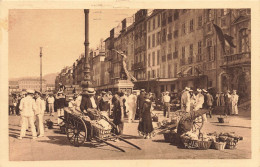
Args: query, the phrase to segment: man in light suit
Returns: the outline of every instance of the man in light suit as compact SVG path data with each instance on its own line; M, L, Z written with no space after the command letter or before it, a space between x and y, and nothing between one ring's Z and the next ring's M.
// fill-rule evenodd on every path
M44 114L46 107L45 101L41 98L41 93L38 91L35 92L36 103L37 109L35 115L36 113L36 125L38 132L38 137L43 137L44 135L44 126L43 122L44 118L43 119L44 115Z
M24 136L25 138L26 128L26 123L28 120L31 128L33 139L36 139L37 137L36 131L34 123L34 117L36 110L37 112L37 107L34 99L33 98L34 91L32 90L27 90L27 96L22 99L21 100L19 108L21 111L22 124L21 129L20 136L17 138L21 140Z
M184 90L183 94L182 92L181 101L181 110L186 112L190 112L190 92L189 94L190 88L186 87Z

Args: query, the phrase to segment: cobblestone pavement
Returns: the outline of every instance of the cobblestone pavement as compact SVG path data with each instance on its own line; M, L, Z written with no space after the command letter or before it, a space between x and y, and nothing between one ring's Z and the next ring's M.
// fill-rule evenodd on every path
M61 160L94 160L115 159L113 160L122 159L246 159L251 158L251 121L250 117L232 116L229 117L229 123L220 124L217 120L217 116L213 114L213 118L209 118L204 130L206 132L234 132L239 135L244 137L244 139L238 143L237 149L231 150L226 149L222 151L213 149L205 150L180 149L173 145L164 141L163 135L157 135L151 139L144 139L138 135L137 130L138 122L130 123L125 123L124 132L123 137L129 141L141 147L143 150L138 150L131 146L121 141L116 141L111 143L124 149L127 152L121 152L105 144L91 143L86 142L82 147L73 147L68 141L65 134L60 134L59 126L54 126L54 129L46 129L45 137L39 138L35 140L31 140L31 133L27 131L27 137L22 140L18 140L17 138L20 132L19 116L9 116L9 144L10 152L9 156L11 161ZM159 116L159 121L163 120L164 118L161 111L155 111ZM55 122L57 122L57 116L55 116L50 118ZM46 119L50 117L46 113L45 118ZM153 126L157 126L155 122Z

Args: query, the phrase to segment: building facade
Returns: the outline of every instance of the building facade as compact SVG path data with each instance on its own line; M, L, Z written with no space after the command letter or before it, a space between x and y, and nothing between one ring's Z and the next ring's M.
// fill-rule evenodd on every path
M18 81L19 89L20 91L29 89L34 90L40 91L40 79L38 78L30 78L26 79L22 79ZM46 80L43 79L42 82L42 92L45 92L46 90Z
M126 18L116 27L110 31L110 36L105 40L104 63L102 67L104 68L104 75L102 83L98 80L99 76L92 79L98 81L98 86L104 90L119 90L120 85L126 78L122 66L122 57L115 50L124 52L127 56L126 62L128 71L138 80L134 82L134 89L145 89L160 95L161 92L168 91L174 92L183 90L187 86L192 88L211 89L220 92L236 89L242 99L250 99L251 83L251 14L250 9L155 9L151 11L145 9L141 9L134 14L134 17ZM73 66L73 83L79 85L83 79L84 61L84 57L80 57ZM93 56L93 67L99 63ZM221 41L221 33L226 42ZM220 29L218 33L216 26Z
M96 52L98 53L94 56L92 60L93 64L93 82L94 80L93 84L95 85L96 89L98 89L105 84L105 68L104 64L106 63L104 63L105 57L105 52L99 51L101 52Z

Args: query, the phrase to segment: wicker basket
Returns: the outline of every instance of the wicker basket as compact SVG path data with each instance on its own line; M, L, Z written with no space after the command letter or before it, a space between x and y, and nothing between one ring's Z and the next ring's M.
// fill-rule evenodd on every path
M193 140L186 138L181 138L181 142L182 142L184 147L189 149L193 149L198 148L198 140Z
M198 149L201 150L206 150L210 148L212 144L212 141L198 141Z
M227 142L225 148L228 149L236 149L237 142L235 141L229 141L231 142Z
M225 148L226 142L214 142L215 148L215 149L220 150L224 150Z
M111 135L111 129L106 130L95 126L93 126L93 135L97 137L102 139L107 137Z

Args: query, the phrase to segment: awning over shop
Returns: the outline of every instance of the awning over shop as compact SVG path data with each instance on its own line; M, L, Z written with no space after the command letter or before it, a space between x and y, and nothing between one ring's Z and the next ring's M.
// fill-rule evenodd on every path
M170 82L178 80L178 78L159 78L158 81L161 82Z
M183 74L185 75L189 75L188 74L192 68L192 66L188 67L188 68L184 70Z

